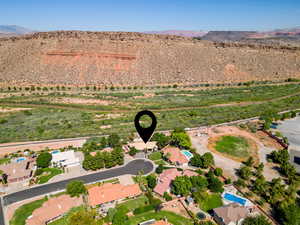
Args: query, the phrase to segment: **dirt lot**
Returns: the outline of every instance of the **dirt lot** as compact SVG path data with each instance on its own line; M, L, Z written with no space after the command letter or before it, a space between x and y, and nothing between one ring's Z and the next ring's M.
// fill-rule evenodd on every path
M0 107L0 113L4 113L11 112L20 111L31 110L31 108L12 108L4 107Z
M114 102L106 100L94 99L76 98L70 98L64 97L62 98L53 98L51 101L51 102L56 103L73 104L78 104L95 105L109 105L114 104Z

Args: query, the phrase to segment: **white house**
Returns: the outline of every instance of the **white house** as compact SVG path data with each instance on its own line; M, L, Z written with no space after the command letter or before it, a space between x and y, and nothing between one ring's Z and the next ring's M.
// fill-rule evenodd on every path
M51 160L52 165L62 166L66 167L79 166L80 164L80 159L77 157L76 156L74 150L72 150L68 151L60 152L56 151L52 153L52 162Z

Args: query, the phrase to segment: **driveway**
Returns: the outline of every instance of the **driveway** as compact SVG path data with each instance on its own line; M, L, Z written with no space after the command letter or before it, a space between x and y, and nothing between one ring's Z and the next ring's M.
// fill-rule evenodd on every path
M3 197L3 203L5 206L10 204L40 195L44 195L53 192L64 190L69 182L75 180L80 180L86 183L91 183L106 179L108 179L128 174L134 175L138 175L139 171L143 171L145 175L146 174L150 173L154 167L153 163L145 160L138 159L130 162L124 166L100 172L87 175L69 179L54 183L47 184L35 187L14 193L7 195Z

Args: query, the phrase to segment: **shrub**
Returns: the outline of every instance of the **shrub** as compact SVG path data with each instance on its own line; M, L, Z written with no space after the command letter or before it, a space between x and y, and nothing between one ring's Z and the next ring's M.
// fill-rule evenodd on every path
M148 205L146 206L140 207L135 209L133 212L134 215L137 215L142 213L151 211L155 209L157 207L154 205Z
M221 168L217 168L214 170L214 174L217 176L221 176L223 174L223 170Z
M49 167L50 163L52 159L52 155L51 154L47 152L44 152L40 154L37 158L36 162L38 167L42 168L46 168Z
M171 196L166 192L164 192L163 197L166 201L171 201L172 200L172 196Z

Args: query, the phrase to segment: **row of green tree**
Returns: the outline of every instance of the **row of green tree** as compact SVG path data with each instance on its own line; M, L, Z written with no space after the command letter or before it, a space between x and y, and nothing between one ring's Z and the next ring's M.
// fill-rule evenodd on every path
M123 150L119 147L114 148L111 152L104 151L102 152L98 151L95 156L92 156L89 152L85 152L84 160L82 164L83 168L86 170L96 170L104 168L111 168L118 165L123 165L124 163L124 155Z

